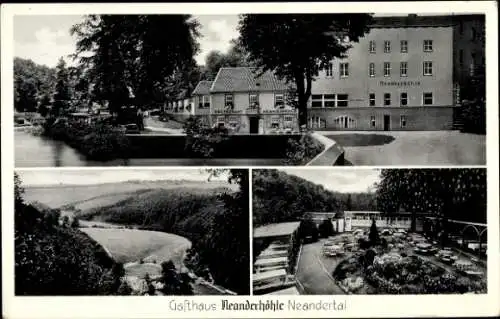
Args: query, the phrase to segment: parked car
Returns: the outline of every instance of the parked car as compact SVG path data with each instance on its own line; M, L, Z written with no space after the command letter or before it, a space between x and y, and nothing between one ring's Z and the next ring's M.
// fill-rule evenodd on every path
M134 124L125 124L127 125L123 125L126 134L140 134L140 131L138 125Z

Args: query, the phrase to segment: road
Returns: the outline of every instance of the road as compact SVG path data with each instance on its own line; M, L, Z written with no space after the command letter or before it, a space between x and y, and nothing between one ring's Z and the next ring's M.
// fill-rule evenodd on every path
M305 294L316 295L330 295L345 294L335 283L331 274L337 265L342 259L342 257L324 257L322 254L323 240L314 243L303 245L298 267L296 275L296 279Z

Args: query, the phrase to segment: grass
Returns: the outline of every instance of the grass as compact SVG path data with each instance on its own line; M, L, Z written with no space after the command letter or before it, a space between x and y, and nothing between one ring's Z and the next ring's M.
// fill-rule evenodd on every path
M327 135L327 137L331 138L344 147L357 146L373 146L389 144L396 139L392 136L388 135L374 134L336 134L332 135Z
M119 229L111 228L107 229L101 228L82 228L82 230L108 250L116 261L125 263L138 261L141 259L145 259L150 256L154 256L158 264L164 261L172 260L175 264L179 264L182 259L184 251L191 246L190 241L183 237L171 234L160 232L129 229Z

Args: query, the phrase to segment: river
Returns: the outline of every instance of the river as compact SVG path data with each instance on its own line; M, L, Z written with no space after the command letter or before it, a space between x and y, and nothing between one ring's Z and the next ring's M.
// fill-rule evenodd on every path
M20 168L25 167L65 167L91 166L230 166L253 166L276 165L282 165L281 159L229 159L225 158L217 159L200 159L192 158L188 159L170 158L146 158L118 159L110 161L94 161L86 159L84 155L60 141L56 141L39 136L20 130L15 130L14 137L15 166Z

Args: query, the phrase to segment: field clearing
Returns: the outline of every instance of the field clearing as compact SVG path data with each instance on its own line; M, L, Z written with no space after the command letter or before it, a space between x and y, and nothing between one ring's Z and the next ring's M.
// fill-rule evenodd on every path
M144 278L147 273L150 277L155 277L161 275L161 265L159 264L147 263L139 264L141 263L132 263L124 265L126 275L129 276L135 276L139 278Z
M130 229L102 228L80 228L87 234L108 250L116 261L124 263L139 261L140 259L144 259L150 256L155 256L158 265L163 261L171 260L177 265L181 263L185 250L191 247L191 242L186 238L172 234L160 232Z

